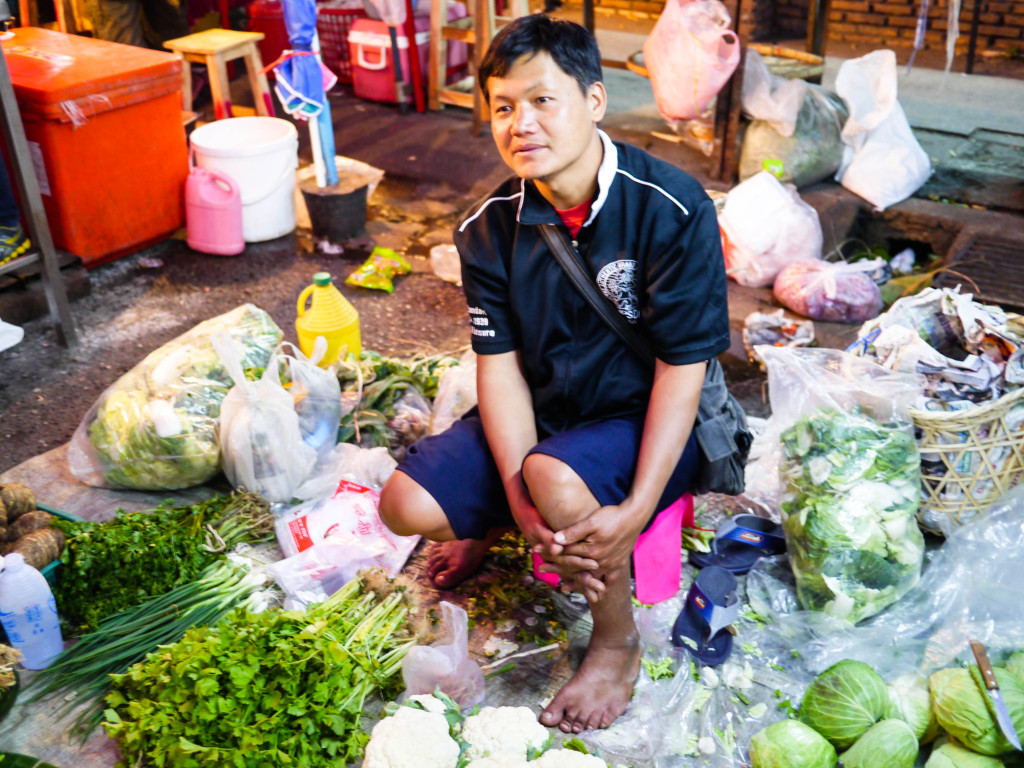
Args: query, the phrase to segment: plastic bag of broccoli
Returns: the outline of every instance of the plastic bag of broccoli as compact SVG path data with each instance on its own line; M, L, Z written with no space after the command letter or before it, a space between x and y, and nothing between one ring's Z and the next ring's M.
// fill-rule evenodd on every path
M919 581L924 551L923 537L915 517L920 498L920 462L908 408L923 386L920 376L894 372L837 350L756 347L767 364L772 416L762 438L767 447L747 472L762 475L752 486L763 491L774 480L775 500L781 512L798 598L802 608L823 611L854 623L875 614L901 597ZM775 474L766 484L764 474Z
M92 486L145 490L174 490L204 483L214 477L221 469L220 453L216 430L221 404L233 383L212 345L213 334L227 331L239 347L243 369L263 371L283 334L264 310L247 303L227 313L201 323L155 350L108 388L86 414L69 444L68 459L70 471L80 480Z

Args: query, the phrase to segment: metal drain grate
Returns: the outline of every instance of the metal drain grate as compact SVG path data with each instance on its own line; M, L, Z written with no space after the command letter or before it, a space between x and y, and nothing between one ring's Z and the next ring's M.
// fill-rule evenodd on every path
M952 270L966 276L976 284L975 299L983 303L994 304L1019 311L1024 311L1024 244L987 234L978 234L972 239L967 247L953 257L948 266ZM936 287L952 288L965 282L956 275L943 271L935 280ZM969 284L964 284L962 290L973 290Z

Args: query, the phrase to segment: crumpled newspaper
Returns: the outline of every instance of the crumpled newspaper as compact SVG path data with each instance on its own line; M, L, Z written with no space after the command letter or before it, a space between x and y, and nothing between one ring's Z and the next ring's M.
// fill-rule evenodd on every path
M897 300L888 311L864 324L857 340L846 350L890 369L922 373L928 381L917 406L921 410L938 411L961 410L994 400L1024 384L1024 318L1006 312L999 307L975 302L972 294L950 289L929 288L916 295Z

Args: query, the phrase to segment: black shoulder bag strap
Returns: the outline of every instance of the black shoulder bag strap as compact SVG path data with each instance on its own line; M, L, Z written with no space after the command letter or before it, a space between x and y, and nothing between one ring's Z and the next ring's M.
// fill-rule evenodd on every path
M743 409L728 391L721 366L715 356L708 360L694 427L700 451L700 467L695 485L695 493L715 492L736 495L744 490L744 468L749 450L751 438ZM625 319L602 293L575 253L554 225L542 224L540 229L547 244L565 273L586 301L635 354L653 370L657 358L651 343Z
M626 344L636 355L653 369L655 364L656 355L650 342L626 320L601 292L579 259L573 248L569 246L554 224L540 224L540 230L547 244L561 267L582 296L604 321Z

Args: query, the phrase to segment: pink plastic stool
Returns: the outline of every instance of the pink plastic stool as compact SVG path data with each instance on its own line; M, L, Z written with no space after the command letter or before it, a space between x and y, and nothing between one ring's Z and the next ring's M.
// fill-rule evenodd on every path
M694 526L693 496L687 493L658 513L650 527L639 536L633 554L633 567L635 583L635 595L638 601L645 604L652 604L672 598L679 591L682 567L681 546L681 528ZM538 568L543 562L538 554L533 553L534 577L553 587L558 586L559 578L556 574L538 572Z

